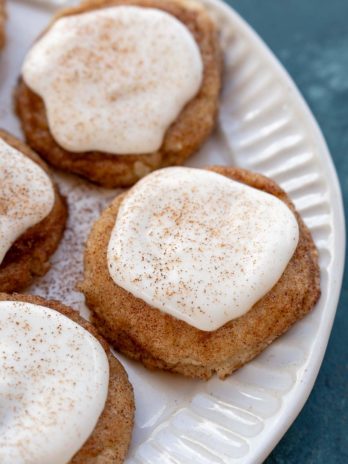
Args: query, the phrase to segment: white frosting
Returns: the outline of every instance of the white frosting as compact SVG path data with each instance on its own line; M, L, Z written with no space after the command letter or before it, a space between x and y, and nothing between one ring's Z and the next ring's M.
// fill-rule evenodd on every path
M59 19L32 48L23 64L23 77L26 84L44 99L51 133L62 147L73 152L96 150L113 154L139 154L152 152L160 148L165 132L181 111L186 103L194 97L201 85L203 65L199 49L189 30L173 16L161 10L131 6L115 6Z
M23 234L26 230L35 225L45 218L51 211L54 203L55 197L53 186L49 177L43 169L36 163L9 145L0 137L0 263L2 262L6 253L18 237Z
M107 255L109 271L114 282L151 305L201 330L211 331L244 314L277 283L293 254L298 242L298 226L295 216L283 202L271 195L234 181L211 171L188 168L168 168L151 173L133 187L122 202L110 240Z
M27 303L3 301L0 305L0 369L1 373L0 392L0 464L66 464L83 445L94 429L100 415L104 408L108 390L109 368L107 357L101 345L90 333L68 318L57 312L45 307Z

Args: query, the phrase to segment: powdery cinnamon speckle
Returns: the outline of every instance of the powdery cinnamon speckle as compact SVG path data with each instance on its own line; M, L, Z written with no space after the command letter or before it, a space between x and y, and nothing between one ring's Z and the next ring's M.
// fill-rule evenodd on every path
M230 320L240 316L250 309L254 303L270 290L279 279L295 250L298 240L298 226L294 215L284 203L272 196L230 180L218 174L203 170L184 168L169 168L156 172L145 178L129 191L122 204L111 237L108 250L108 263L111 276L116 283L151 305L203 330L215 330Z
M84 303L84 296L75 288L82 279L83 273L83 258L85 243L93 223L99 216L108 203L115 197L118 191L104 189L95 186L85 181L72 176L56 173L55 178L63 195L67 198L69 210L69 216L64 236L58 249L51 260L52 266L46 275L40 278L27 290L28 294L38 295L48 299L59 300L79 311L83 316L88 316L88 311Z
M45 101L50 131L60 146L73 152L82 152L96 150L112 154L145 154L159 149L169 126L174 122L184 107L197 93L202 83L203 73L202 58L197 44L188 29L172 15L155 8L145 8L127 5L111 7L58 19L33 47L23 64L23 78L27 85Z
M47 216L52 209L55 198L54 188L50 179L46 172L36 163L5 142L1 137L0 139L0 248L0 264L8 250L18 237L31 227L37 224Z
M0 364L2 375L0 387L1 398L0 437L0 460L2 464L12 464L49 462L55 464L68 461L80 448L92 431L104 407L108 389L109 367L104 349L90 333L66 317L55 311L44 307L18 301L0 301ZM85 407L87 400L89 407Z

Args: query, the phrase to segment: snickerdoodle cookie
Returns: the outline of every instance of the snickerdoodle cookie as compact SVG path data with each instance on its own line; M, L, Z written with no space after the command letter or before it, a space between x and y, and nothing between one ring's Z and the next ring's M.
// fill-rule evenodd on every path
M0 217L0 291L7 292L18 291L29 285L35 276L40 276L46 273L50 267L49 258L57 248L65 227L67 215L67 209L65 201L51 177L48 169L44 162L26 145L5 131L0 130Z
M134 406L133 391L125 371L92 325L80 317L76 312L56 301L48 301L36 296L12 295L0 293L0 313L3 355L0 360L2 375L1 390L2 406L6 419L1 425L0 444L0 461L4 464L23 462L47 463L52 462L65 462L71 464L118 464L123 462L129 446L133 426Z
M156 171L140 181L126 193L117 197L94 225L86 245L84 281L80 284L93 315L92 321L97 328L118 350L152 368L158 368L208 380L214 373L224 378L253 358L312 309L320 295L318 255L310 233L286 194L276 183L262 175L236 168L224 167L213 167L208 170L177 167Z
M216 119L221 81L221 58L216 27L203 6L197 2L181 0L88 0L77 6L62 10L39 38L26 57L16 93L16 108L28 144L50 163L58 168L75 173L106 187L130 186L143 176L160 167L182 164L187 157L196 152L212 131Z
M5 28L7 15L6 12L5 4L5 0L0 0L0 49L4 47L6 40Z

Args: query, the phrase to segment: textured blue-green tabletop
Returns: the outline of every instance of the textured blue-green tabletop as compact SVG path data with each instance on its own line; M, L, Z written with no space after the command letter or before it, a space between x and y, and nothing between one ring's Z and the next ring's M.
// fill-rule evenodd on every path
M270 47L288 71L301 91L318 121L328 144L339 176L347 211L348 197L348 0L228 0L229 4L235 8L253 27ZM295 422L267 460L266 464L348 464L348 273L346 271L337 315L324 361L315 385L307 403Z

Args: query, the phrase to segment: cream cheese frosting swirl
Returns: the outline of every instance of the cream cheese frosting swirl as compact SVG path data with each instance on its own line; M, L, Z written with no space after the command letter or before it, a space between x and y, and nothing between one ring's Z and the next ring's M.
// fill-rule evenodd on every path
M15 301L0 301L0 368L1 372L0 393L0 464L67 464L74 455L83 445L93 431L107 399L109 376L109 366L106 354L102 346L88 331L58 312L43 306Z
M25 83L44 100L50 131L59 145L72 152L83 152L95 150L112 154L144 154L159 150L166 131L176 119L187 102L197 94L202 82L203 66L200 51L194 38L184 24L171 15L158 9L133 6L115 6L60 18L49 29L36 43L26 57L22 71Z
M109 241L107 256L109 272L114 282L148 304L201 330L213 331L230 321L243 315L278 282L298 244L299 230L296 218L287 205L274 196L210 171L183 167L162 169L149 175L135 185L127 194L120 206L116 222Z
M44 170L35 162L15 149L0 138L0 265L3 260L6 253L19 236L23 234L26 230L35 225L45 218L51 211L54 203L55 197L54 189L51 180Z

